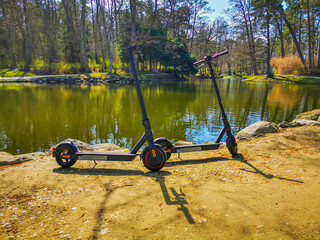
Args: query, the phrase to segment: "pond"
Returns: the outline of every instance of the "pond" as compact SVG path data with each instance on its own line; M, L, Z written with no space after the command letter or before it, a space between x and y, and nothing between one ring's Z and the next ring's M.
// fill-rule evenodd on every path
M72 138L93 144L108 142L129 148L136 143L143 133L139 104L134 85L47 85L25 84L1 84L0 89L0 150L9 152L13 154L49 150L51 146L67 138ZM159 82L145 83L141 86L148 114L155 137L166 137L171 141L184 140L200 143L215 141L222 126L219 107L211 80L198 80L183 82ZM218 80L221 96L231 125L235 133L247 126L257 121L264 120L278 123L285 120L290 121L299 113L320 107L320 85L302 85L284 84L250 83L232 79L230 80Z

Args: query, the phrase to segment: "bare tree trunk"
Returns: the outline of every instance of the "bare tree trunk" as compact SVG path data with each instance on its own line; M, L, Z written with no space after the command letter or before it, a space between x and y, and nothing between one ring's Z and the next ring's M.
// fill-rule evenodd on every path
M301 61L305 70L307 70L308 69L302 52L299 44L294 30L293 29L291 24L288 20L284 11L283 10L281 5L279 6L276 1L272 0L273 6L274 7L275 7L280 14L281 17L285 22L288 28L293 39L293 41L295 45L299 55Z
M26 71L30 70L30 65L32 60L31 55L30 37L29 26L29 21L27 9L27 4L26 0L23 0L23 10L25 21L25 32L26 54L24 57L25 61L25 65L24 67Z
M91 8L92 20L93 36L94 51L95 55L95 60L97 64L99 62L98 57L97 42L96 25L97 25L95 21L94 12L93 4L93 0L91 0Z
M157 0L155 0L155 7L154 14L151 19L148 33L149 38L151 33L152 27L154 27L154 23L157 17L157 7L158 5Z
M320 32L319 32L318 47L318 56L317 69L320 69Z
M85 14L86 0L81 0L82 10L81 17L82 35L82 47L83 59L83 63L84 65L82 66L85 73L89 73L90 71L88 65L88 60L86 46L86 39L85 34L86 36L85 29L85 18L86 18Z
M276 20L276 24L278 29L280 39L281 51L281 57L284 58L285 56L284 45L283 34L282 19L280 17L279 22L277 18Z
M302 52L299 44L296 37L295 32L294 32L290 23L287 19L285 15L284 14L283 12L282 17L286 24L289 30L294 42L296 47L301 61L306 71L307 67L307 66Z
M72 40L71 41L73 45L75 51L76 51L73 56L75 56L77 60L78 61L82 59L80 56L80 48L79 39L74 25L74 21L72 15L72 13L70 5L70 0L62 0L63 5L65 12L67 21L67 25L71 33Z
M16 68L16 64L15 57L13 51L13 49L11 37L10 30L8 22L6 15L5 7L4 2L4 0L1 0L2 15L3 15L5 25L7 36L7 40L9 49L10 61L10 68L12 69Z
M131 35L131 42L133 45L136 41L136 0L130 0L130 8L132 20Z
M307 0L307 13L308 29L308 49L309 65L309 71L312 67L312 51L311 38L311 34L310 17L310 11L309 0Z
M191 41L190 50L192 51L194 39L195 31L195 27L197 15L197 6L198 2L199 1L195 0L195 4L194 15L192 27L192 32Z
M270 16L271 18L270 13L270 5L268 0L267 19L267 77L272 79L273 75L271 71L271 66L270 61L271 57L270 50Z

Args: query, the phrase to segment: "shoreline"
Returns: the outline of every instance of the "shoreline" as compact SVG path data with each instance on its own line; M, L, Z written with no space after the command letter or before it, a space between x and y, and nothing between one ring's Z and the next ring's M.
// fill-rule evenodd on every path
M261 75L247 76L242 78L238 77L236 77L244 81L253 82L266 82L277 83L296 84L320 84L320 77L312 76L305 76L285 75L279 75L277 74L273 77L275 78L267 78L266 75Z

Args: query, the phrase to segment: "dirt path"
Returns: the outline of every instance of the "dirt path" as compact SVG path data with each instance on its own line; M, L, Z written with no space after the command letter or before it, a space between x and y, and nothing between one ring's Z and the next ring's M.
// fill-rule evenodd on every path
M239 143L239 151L243 154L233 160L225 148L215 151L198 153L182 154L182 161L175 155L168 161L166 167L159 173L149 173L138 159L129 163L117 163L99 162L94 170L92 162L77 162L72 169L60 169L52 157L47 157L11 167L0 167L0 239L320 239L320 181L319 177L320 157L320 127L300 127L288 129L280 133L272 134Z

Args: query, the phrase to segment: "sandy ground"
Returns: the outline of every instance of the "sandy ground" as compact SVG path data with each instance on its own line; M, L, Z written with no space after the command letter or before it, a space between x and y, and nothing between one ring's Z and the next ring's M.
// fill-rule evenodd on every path
M52 157L45 157L18 165L0 168L0 239L320 239L320 127L299 127L285 130L279 133L267 135L239 143L239 151L242 155L232 159L225 146L217 151L183 154L180 161L175 153L160 173L147 172L138 158L130 163L99 162L95 170L91 161L79 161L70 169L61 169Z

